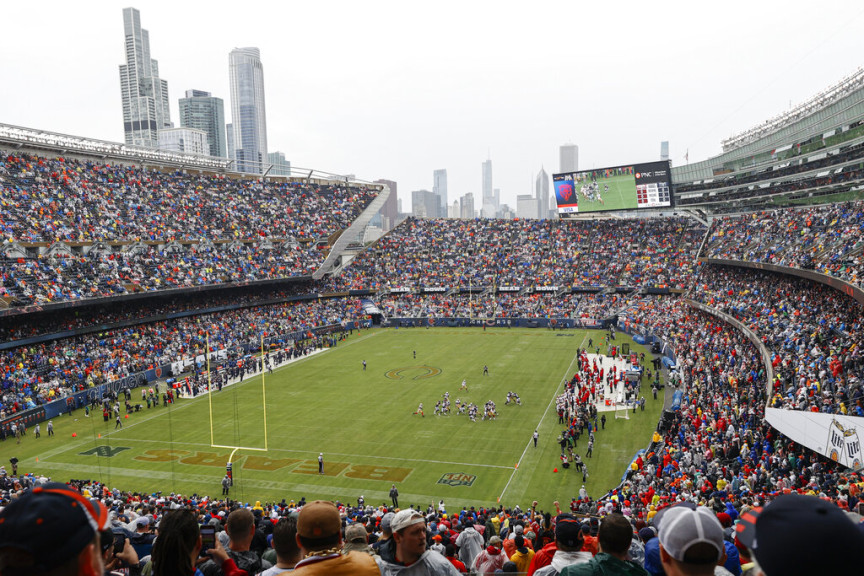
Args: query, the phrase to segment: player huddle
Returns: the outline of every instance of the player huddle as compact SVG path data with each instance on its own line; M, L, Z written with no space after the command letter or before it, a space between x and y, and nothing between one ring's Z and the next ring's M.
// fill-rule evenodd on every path
M472 402L464 401L460 398L456 398L453 402L456 415L467 415L472 422L476 422L480 409L476 404ZM450 395L448 391L442 395L442 399L436 401L433 415L438 416L450 416L452 413ZM495 402L490 399L484 405L482 411L481 420L495 420L497 416L497 408ZM516 392L508 391L506 398L506 405L513 403L521 406L521 398ZM424 405L421 401L413 414L425 417ZM461 390L467 390L466 380L463 380Z
M582 185L580 189L580 193L587 201L594 202L599 202L605 205L605 203L601 195L599 184L595 181L586 185ZM608 193L609 189L608 184L604 184L604 193Z

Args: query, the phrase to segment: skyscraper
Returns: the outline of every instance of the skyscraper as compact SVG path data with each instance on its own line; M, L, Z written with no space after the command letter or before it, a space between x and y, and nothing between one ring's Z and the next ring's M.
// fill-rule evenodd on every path
M267 163L270 167L269 171L267 174L271 176L291 176L291 163L286 159L285 154L279 151L275 151L267 154Z
M387 185L390 190L390 195L381 210L383 218L383 228L386 232L395 227L399 212L397 188L397 182L385 179L377 179L375 183Z
M541 171L537 175L535 183L535 191L538 208L537 217L541 219L548 219L550 211L549 204L549 190L550 188L549 177L544 168L541 167Z
M532 219L537 218L538 202L536 198L529 194L517 195L517 217L524 219Z
M460 217L463 219L472 219L475 217L474 198L474 194L469 192L462 196L460 200L460 208L461 206Z
M492 164L491 159L488 159L482 163L482 188L481 193L482 202L484 205L488 203L494 205L494 197L492 173Z
M261 173L263 164L267 161L267 136L263 69L258 48L249 47L233 49L229 56L229 77L231 96L231 115L236 164L239 171L254 173Z
M204 131L207 135L209 146L209 156L227 158L228 154L225 137L224 101L220 98L214 97L208 92L193 89L186 91L185 98L179 99L180 126L198 129Z
M154 148L158 147L158 129L171 128L167 81L159 79L158 62L150 57L149 32L141 28L139 10L132 8L124 8L123 13L125 40L126 64L119 66L124 127L124 139L126 144Z
M440 202L437 196L433 192L426 190L418 190L412 192L412 211L413 215L419 218L438 218L440 215Z
M193 154L199 156L205 156L209 155L209 144L206 132L194 128L184 127L177 128L166 128L158 131L158 146L160 150Z
M229 123L226 126L226 136L227 154L227 158L232 159L236 158L234 142L234 138L233 125Z
M447 173L446 169L439 169L433 171L433 193L439 196L441 207L441 211L440 213L443 217L447 215L448 200L447 181Z
M572 172L578 171L578 146L574 144L566 144L559 147L559 173Z
M660 159L663 160L668 160L669 158L669 142L667 141L661 141L661 146Z

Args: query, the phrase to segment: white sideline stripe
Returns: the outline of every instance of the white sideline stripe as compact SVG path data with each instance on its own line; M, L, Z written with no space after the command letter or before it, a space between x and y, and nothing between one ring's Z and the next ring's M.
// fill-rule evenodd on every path
M567 368L547 407L534 430L539 430L543 421L548 413L549 409L555 401L562 386L565 383L573 365L574 360L578 360L578 353L576 353ZM505 493L516 474L529 448L533 443L533 437L528 441L510 477L498 499L499 503L503 498ZM587 330L579 349L584 345L588 335Z
M248 479L242 476L235 477L235 486L232 490L231 497L236 499L237 490L284 490L290 494L309 492L330 496L335 500L344 500L346 489L342 486L323 486L319 484L313 484L279 481L257 480ZM121 476L138 477L169 482L175 480L203 485L212 484L215 489L221 489L219 482L221 475L217 477L210 475L182 473L120 468L112 468L111 472ZM400 493L399 498L409 502L434 502L441 494ZM94 470L91 465L64 463L51 464L54 469L85 473L90 473ZM389 503L389 491L359 490L365 495L370 496L365 500L374 506L374 499ZM237 487L242 484L242 488Z
M501 469L510 469L510 466L464 462L447 461L403 458L394 456L364 455L359 456L364 459L373 459L390 460L399 462L420 463L443 464L458 466L468 466ZM216 446L205 443L180 442L159 440L143 439L124 438L123 442L137 442L151 444L164 444L181 447L186 446L197 446L211 448L221 448L232 449L236 448L253 450L258 451L265 451L261 448L249 448L230 446ZM300 450L269 448L266 452L278 452L293 453L303 455L316 456L316 452L305 450ZM356 453L337 453L329 452L328 454L333 456L355 458L359 457Z

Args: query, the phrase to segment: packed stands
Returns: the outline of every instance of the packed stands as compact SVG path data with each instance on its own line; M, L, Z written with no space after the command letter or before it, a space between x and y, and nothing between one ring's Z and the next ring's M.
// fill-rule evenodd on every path
M801 278L734 267L710 266L703 270L692 293L693 298L739 320L756 333L774 355L772 361L775 377L771 405L775 407L864 416L864 392L860 379L864 372L864 359L861 355L862 335L860 326L864 308L852 298L826 285Z
M637 460L623 492L650 518L664 503L681 499L705 503L722 512L729 501L737 504L762 502L779 493L791 491L819 495L833 500L843 507L849 505L841 486L847 486L850 472L830 460L792 442L772 429L764 420L767 391L766 372L758 351L741 332L712 316L689 308L682 301L676 301L669 310L665 303L659 313L645 315L642 322L646 332L664 334L672 344L678 368L672 382L679 381L683 399L673 424L652 444L646 458Z
M201 293L195 292L182 292L124 301L122 306L80 306L43 311L31 311L25 314L26 321L22 321L20 314L0 315L0 345L15 345L16 341L32 338L55 338L68 336L67 332L103 331L108 329L160 320L169 315L194 315L221 309L282 301L292 297L316 293L317 285L309 282L297 281L286 285L282 283L272 286L228 288Z
M682 501L707 508L726 533L725 551L717 558L730 573L739 574L749 551L734 538L733 522L757 507L795 493L847 510L858 509L864 478L779 436L764 422L767 376L758 350L741 332L711 315L688 308L682 300L656 299L637 305L643 313L641 323L647 333L664 333L671 343L679 365L673 382L683 394L680 410L668 425L659 429L647 451L634 459L623 483L596 500L577 490L568 507L538 497L538 501L452 509L432 504L417 506L426 522L427 553L439 553L438 543L454 544L453 552L439 552L449 557L466 560L466 539L459 535L478 529L483 546L499 547L511 558L522 548L513 543L526 540L535 557L526 564L528 573L549 564L556 552L553 516L567 511L584 517L584 561L597 554L596 531L611 514L622 514L634 531L628 558L658 574L656 542L653 551L640 530L657 522L660 511ZM133 543L146 544L147 535L135 529L138 516L148 516L147 525L159 521L168 510L189 506L199 511L198 521L222 528L229 512L244 504L205 495L143 494L88 480L72 480L69 484L89 498L102 499L112 511L112 530L136 539ZM335 502L346 526L357 523L365 527L369 544L379 540L386 513L397 506L385 502L353 505L353 494ZM287 493L282 501L245 504L255 517L256 529L264 542L279 518L302 510L306 500ZM12 492L21 492L48 479L32 476L22 478L1 475L0 505L9 505ZM801 530L794 520L784 525L783 530ZM251 549L261 558L267 548L263 544ZM860 534L849 521L849 533ZM653 302L660 306L648 314ZM505 543L496 545L498 535Z
M719 219L713 225L701 257L761 262L796 268L808 269L839 278L862 288L862 252L864 248L864 202L856 201L808 208L775 210Z
M697 222L684 218L659 218L640 220L585 220L427 220L409 219L355 259L342 273L344 286L355 289L396 287L415 288L426 286L459 287L478 286L552 286L556 287L657 286L683 289L694 272L695 256L705 231Z
M266 279L307 276L324 262L316 243L349 226L378 192L371 187L286 181L237 179L223 175L168 173L142 168L61 157L51 158L0 151L0 232L4 240L0 263L0 299L8 305L21 306L205 285L240 283Z

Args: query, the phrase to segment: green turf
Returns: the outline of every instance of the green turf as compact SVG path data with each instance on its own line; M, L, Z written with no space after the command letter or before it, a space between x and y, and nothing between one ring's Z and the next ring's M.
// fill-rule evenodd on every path
M54 420L56 436L34 439L32 429L19 446L10 439L0 445L3 461L17 455L22 472L38 471L59 480L97 478L114 487L132 490L210 494L218 497L225 463L232 450L211 445L242 446L234 458L235 485L230 496L243 500L322 498L353 502L361 493L369 504L385 502L392 482L400 489L400 505L429 503L443 499L450 505L489 505L498 502L525 507L535 498L544 506L573 497L581 485L581 475L573 470L553 472L558 463L558 425L553 401L565 378L575 372L575 350L591 336L598 341L601 332L521 329L414 328L364 331L333 348L276 370L262 382L260 376L212 395L179 401L171 407L146 409L125 419L122 431L96 413L86 419L83 410ZM587 487L595 498L617 484L636 450L646 447L663 406L648 395L648 407L627 420L616 420L611 412L605 430L598 432ZM499 408L498 420L470 422L466 416L435 417L432 408L444 392L479 404L493 398ZM522 406L503 405L508 390L520 393ZM317 453L325 453L325 475L317 474ZM534 428L540 429L540 447L530 446ZM425 404L426 417L412 414L421 400ZM266 450L262 397L266 393ZM458 392L463 377L468 381L469 393ZM483 364L489 365L490 376L482 376ZM585 439L581 441L576 452L585 453ZM211 441L210 411L214 416Z
M578 192L583 183L578 183L576 187L579 200L579 213L611 210L632 209L637 208L634 175L621 175L607 178L601 176L597 178L603 202L588 200ZM604 188L605 184L609 184L609 191L605 193Z

